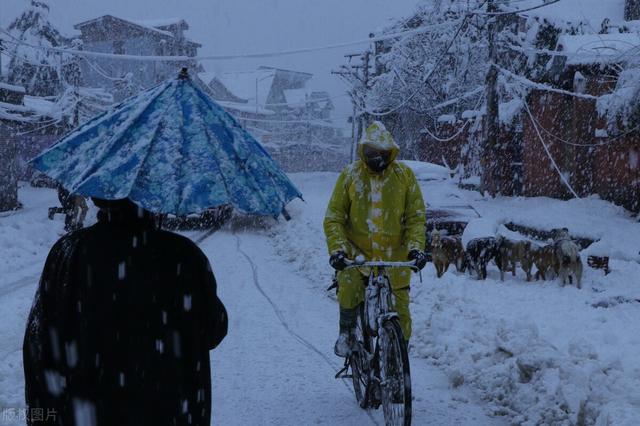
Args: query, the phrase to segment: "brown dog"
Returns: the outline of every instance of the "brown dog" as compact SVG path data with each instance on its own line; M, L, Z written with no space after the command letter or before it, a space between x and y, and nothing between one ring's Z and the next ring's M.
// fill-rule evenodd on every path
M450 264L454 263L458 272L464 272L465 268L465 252L460 238L456 237L442 236L439 230L432 231L432 239L431 243L433 263L436 269L438 279L447 271Z
M527 277L527 281L531 281L531 271L533 263L531 252L531 241L513 241L501 236L497 237L498 249L500 255L495 259L499 260L500 264L498 264L500 271L501 280L504 280L504 271L511 270L513 276L516 276L516 267L518 263L520 264Z
M555 248L553 244L542 247L533 247L531 250L532 259L537 269L536 276L536 280L541 279L545 280L547 279L551 279L558 274L558 270L556 262L555 252Z

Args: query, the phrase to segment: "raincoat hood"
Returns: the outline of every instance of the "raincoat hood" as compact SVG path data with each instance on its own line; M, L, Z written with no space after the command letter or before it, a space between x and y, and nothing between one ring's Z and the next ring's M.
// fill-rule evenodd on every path
M390 132L385 128L384 124L378 121L375 121L365 129L365 133L358 144L358 155L361 160L366 163L366 159L364 155L364 146L368 146L383 151L391 151L389 163L392 163L398 155L400 148L395 142Z

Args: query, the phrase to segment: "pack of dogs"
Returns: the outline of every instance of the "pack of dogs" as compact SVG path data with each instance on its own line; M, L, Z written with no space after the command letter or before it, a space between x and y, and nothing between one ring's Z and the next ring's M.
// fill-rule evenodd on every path
M440 230L433 230L430 235L431 245L431 255L438 279L446 272L451 264L455 264L457 272L464 272L468 269L470 274L475 274L478 280L483 280L487 278L487 267L492 260L496 264L500 272L500 279L504 280L505 273L511 272L514 277L518 266L526 273L527 281L531 281L534 276L532 272L534 265L536 269L535 279L549 280L559 276L563 286L567 284L575 284L580 290L583 268L578 245L572 241L566 228L553 230L553 243L541 246L529 241L514 241L503 236L476 238L469 241L465 248L460 237L444 235Z

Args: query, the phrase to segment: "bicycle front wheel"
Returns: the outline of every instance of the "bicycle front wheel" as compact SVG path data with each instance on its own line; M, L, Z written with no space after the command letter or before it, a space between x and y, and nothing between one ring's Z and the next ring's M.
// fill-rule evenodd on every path
M350 364L352 371L352 378L355 396L361 408L369 408L368 391L370 386L369 381L369 374L370 368L368 359L364 351L368 350L368 344L369 340L364 319L363 306L359 305L357 309L357 321L354 336L354 350L350 356Z
M407 426L411 424L411 381L408 352L402 331L398 321L395 317L384 324L380 337L380 363L381 397L386 425Z

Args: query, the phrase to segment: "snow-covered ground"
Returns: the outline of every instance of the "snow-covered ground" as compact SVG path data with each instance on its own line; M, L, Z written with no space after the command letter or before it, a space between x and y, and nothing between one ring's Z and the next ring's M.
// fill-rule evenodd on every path
M640 410L640 268L634 256L640 249L640 226L617 207L596 199L562 201L547 199L487 199L476 193L458 190L444 169L424 166L417 172L428 206L477 212L493 231L506 221L545 228L567 226L574 235L607 239L612 258L610 275L586 267L582 290L553 281L526 283L522 271L501 283L495 265L484 282L450 271L437 280L432 264L425 269L422 284L417 276L412 284L414 326L411 353L415 424L487 425L500 424L565 424L636 425ZM337 306L333 294L325 291L331 280L321 223L337 173L306 173L291 175L306 199L290 204L291 222L236 222L201 243L216 272L220 295L230 311L230 333L213 355L213 424L383 424L381 411L366 413L357 407L349 384L332 378L341 363L331 352L337 329ZM0 216L0 343L0 407L23 407L21 352L23 328L44 258L63 227L61 217L53 223L46 219L46 208L55 202L54 191L24 187L19 194L26 208L16 214Z
M459 190L443 168L411 163L420 181L429 208L477 212L485 226L475 228L506 232L501 224L512 221L519 224L546 229L567 226L572 235L603 240L595 245L607 246L612 272L608 275L585 266L582 291L572 286L561 287L559 281L527 282L521 269L515 278L509 276L501 283L497 268L492 264L487 281L479 281L450 270L439 280L431 263L423 272L423 283L415 278L412 286L414 337L412 344L412 366L425 362L439 366L449 378L451 387L463 382L487 403L485 412L507 418L512 424L561 424L636 425L640 416L640 311L640 266L637 262L640 248L640 225L622 209L595 198L567 201L544 198L486 198L475 192ZM320 293L330 280L321 225L325 207L335 182L335 174L295 174L293 178L308 202L294 202L290 209L294 219L271 229L277 252L303 277L320 277L313 284ZM414 383L416 394L420 395L421 383Z

